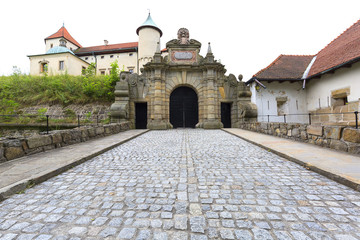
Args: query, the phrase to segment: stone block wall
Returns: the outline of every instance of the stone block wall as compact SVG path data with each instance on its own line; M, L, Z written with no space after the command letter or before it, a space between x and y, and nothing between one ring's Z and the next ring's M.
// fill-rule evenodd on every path
M23 114L32 114L36 115L37 114L39 109L47 109L46 113L43 114L48 115L52 115L53 117L51 118L64 118L64 116L68 113L66 112L71 112L75 114L76 115L80 115L83 117L80 119L84 119L87 114L91 113L91 116L99 116L99 120L103 120L107 118L108 118L110 111L110 104L108 103L98 104L92 103L94 104L72 104L65 107L61 105L57 104L58 105L42 105L32 106L21 109L19 110Z
M360 154L360 129L356 129L351 127L339 126L323 126L303 124L291 123L277 123L257 122L252 123L243 123L239 124L239 128L275 136L294 140L308 143L320 146L342 151L347 152L354 154Z
M129 130L130 126L129 122L122 122L124 123L111 124L99 126L85 126L68 130L62 130L52 131L47 135L39 135L30 137L16 138L0 138L0 163L15 159L27 155L29 155L49 150L62 147L73 144L87 141L91 139L102 137L118 133L122 131Z

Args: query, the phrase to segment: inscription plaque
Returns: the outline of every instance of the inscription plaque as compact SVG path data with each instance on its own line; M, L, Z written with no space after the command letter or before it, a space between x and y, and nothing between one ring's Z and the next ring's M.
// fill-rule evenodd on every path
M191 52L175 52L174 57L179 60L191 60L193 57L193 53Z
M178 62L184 64L190 64L196 62L196 52L194 51L173 51L171 55L171 60L174 62Z

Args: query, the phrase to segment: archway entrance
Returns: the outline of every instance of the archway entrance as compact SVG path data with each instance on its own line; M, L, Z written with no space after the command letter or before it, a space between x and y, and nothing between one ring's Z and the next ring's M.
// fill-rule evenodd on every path
M147 103L145 102L143 103L135 103L135 128L138 129L146 129L147 127Z
M195 126L198 122L198 98L196 92L192 89L188 87L179 87L172 92L170 96L170 122L174 128L184 127L189 128L195 128Z
M231 128L231 103L227 103L221 102L221 121L223 124L224 128Z

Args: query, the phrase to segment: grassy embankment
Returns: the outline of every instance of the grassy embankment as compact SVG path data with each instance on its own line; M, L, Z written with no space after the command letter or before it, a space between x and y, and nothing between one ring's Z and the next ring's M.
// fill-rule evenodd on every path
M82 76L71 76L66 74L54 76L34 76L15 73L10 76L0 76L0 115L23 114L19 110L24 107L31 106L35 106L41 104L60 104L65 107L70 104L101 103L114 101L114 86L118 78L118 74L115 70L113 75L105 76L96 76L93 74L86 74ZM0 122L17 123L17 122L24 123L24 117L17 118L0 117ZM46 109L42 109L38 114L43 120ZM26 122L34 122L25 116ZM69 115L75 115L70 113Z

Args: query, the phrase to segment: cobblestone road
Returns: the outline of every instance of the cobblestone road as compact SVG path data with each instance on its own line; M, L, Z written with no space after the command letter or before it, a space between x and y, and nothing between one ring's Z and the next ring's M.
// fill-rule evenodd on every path
M220 239L360 239L360 193L341 185L233 136L219 130L188 130L152 131L122 145L60 175L0 203L0 239L151 239L187 239L191 240Z

